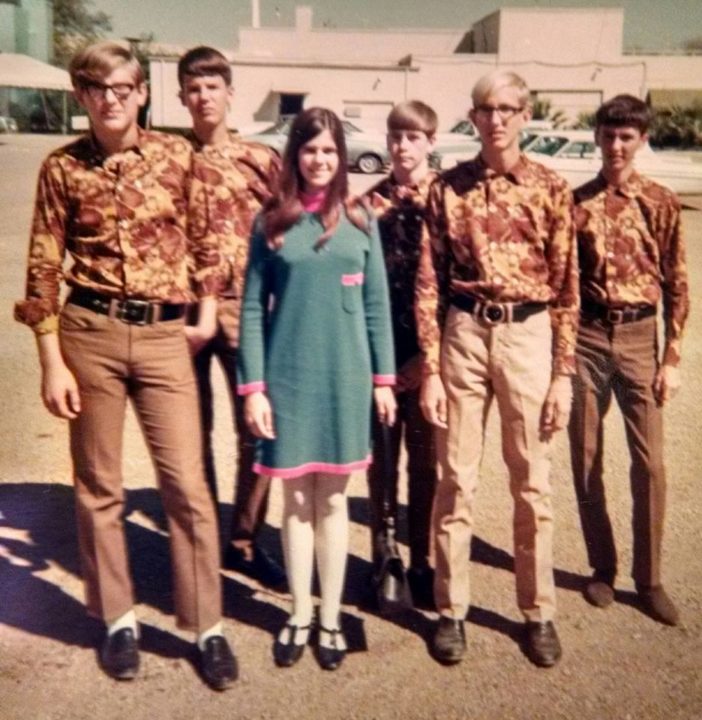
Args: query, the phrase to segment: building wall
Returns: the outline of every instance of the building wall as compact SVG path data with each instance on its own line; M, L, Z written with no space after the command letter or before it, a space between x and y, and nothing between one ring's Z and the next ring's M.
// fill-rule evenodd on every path
M0 51L23 54L49 63L52 59L52 47L53 7L50 0L20 0L16 3L0 2Z

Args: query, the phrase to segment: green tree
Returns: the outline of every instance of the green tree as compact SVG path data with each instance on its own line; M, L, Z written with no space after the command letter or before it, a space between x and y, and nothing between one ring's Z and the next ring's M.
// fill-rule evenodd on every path
M649 134L653 145L679 147L685 148L702 146L702 105L695 105L691 107L685 107L674 105L669 107L658 110L655 115Z
M553 111L551 99L535 98L532 103L532 118L535 120L547 120L551 122L554 128L560 128L565 125L567 118L565 112L560 109Z
M101 38L112 29L110 16L101 11L92 11L92 0L54 0L53 4L54 22L53 38L54 50L54 63L62 67L67 67L71 57L78 49Z

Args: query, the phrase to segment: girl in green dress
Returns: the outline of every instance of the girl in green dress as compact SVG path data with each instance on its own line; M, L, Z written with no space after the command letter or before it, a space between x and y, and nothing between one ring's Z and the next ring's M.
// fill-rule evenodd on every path
M260 438L255 471L282 479L284 502L282 537L294 610L273 645L276 664L289 667L299 660L307 642L313 614L311 587L315 549L321 594L318 659L324 669L337 669L347 649L339 621L348 546L348 516L346 494L350 473L367 468L370 462L370 421L373 398L380 420L392 425L395 416L393 347L386 276L376 224L361 203L348 198L347 161L343 127L333 111L313 107L299 114L291 126L278 192L259 215L253 234L242 309L239 392L245 395L245 418L253 433Z

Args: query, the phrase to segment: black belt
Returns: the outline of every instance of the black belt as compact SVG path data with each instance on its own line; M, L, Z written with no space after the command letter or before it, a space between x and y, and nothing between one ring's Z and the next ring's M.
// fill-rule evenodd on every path
M146 325L161 321L175 320L183 317L186 310L186 304L165 303L126 298L115 298L84 288L74 288L67 299L67 303L74 304L122 321L129 324Z
M582 301L581 308L581 312L584 316L605 321L613 325L635 322L656 315L656 306L652 305L624 306L614 308L590 301Z
M459 309L470 313L477 319L481 320L490 325L511 322L524 322L528 317L546 309L547 304L542 302L512 303L498 303L490 301L484 301L468 295L456 295L451 300L451 304Z

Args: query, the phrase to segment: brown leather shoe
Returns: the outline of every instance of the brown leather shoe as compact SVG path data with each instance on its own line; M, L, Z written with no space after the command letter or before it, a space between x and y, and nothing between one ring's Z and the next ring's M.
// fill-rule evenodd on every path
M446 664L454 664L460 662L463 658L466 652L466 643L464 623L462 620L458 620L445 616L440 616L432 644L432 649L434 657L440 662Z
M611 604L614 600L614 590L613 585L615 576L611 573L606 573L599 571L595 571L592 578L588 582L583 592L585 599L591 604L600 608L605 608Z
M526 653L530 660L536 665L540 667L551 667L555 665L562 655L562 651L559 639L553 621L547 621L543 622L526 622Z
M673 602L665 591L662 585L654 586L649 586L641 585L637 583L636 587L642 607L647 614L652 618L657 621L667 625L674 626L678 625L680 620L679 614Z

